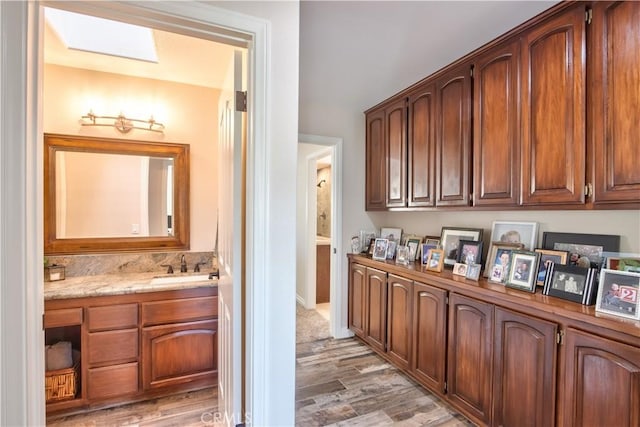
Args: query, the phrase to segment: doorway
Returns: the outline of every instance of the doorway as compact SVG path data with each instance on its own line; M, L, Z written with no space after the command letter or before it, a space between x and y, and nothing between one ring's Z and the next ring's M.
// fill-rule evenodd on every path
M298 174L297 251L297 301L307 309L313 309L329 321L329 335L338 338L346 336L339 326L346 315L346 296L339 285L341 281L341 266L340 261L342 234L341 205L342 173L342 139L333 137L299 134Z

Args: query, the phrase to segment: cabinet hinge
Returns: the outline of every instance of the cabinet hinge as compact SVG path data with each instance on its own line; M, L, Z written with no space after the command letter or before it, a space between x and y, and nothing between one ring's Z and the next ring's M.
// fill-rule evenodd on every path
M584 191L585 197L592 197L593 193L593 186L591 183L587 183L584 188Z
M557 332L556 337L556 342L558 345L562 345L563 343L564 331L560 330L562 331Z
M236 91L235 102L235 107L236 111L241 112L246 112L247 110L247 92L245 91Z
M585 12L585 20L587 24L591 24L592 22L592 9L587 9Z

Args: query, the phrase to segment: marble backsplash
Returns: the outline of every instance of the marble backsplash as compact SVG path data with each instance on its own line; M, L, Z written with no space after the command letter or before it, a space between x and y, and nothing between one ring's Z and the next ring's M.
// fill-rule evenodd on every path
M193 273L196 263L200 263L200 271L209 272L217 267L217 261L212 251L210 252L166 252L99 254L47 256L48 263L65 266L65 277L74 277L113 274L154 272L162 274L167 272L167 268L161 265L171 265L176 273L180 273L181 257L184 253L188 271Z

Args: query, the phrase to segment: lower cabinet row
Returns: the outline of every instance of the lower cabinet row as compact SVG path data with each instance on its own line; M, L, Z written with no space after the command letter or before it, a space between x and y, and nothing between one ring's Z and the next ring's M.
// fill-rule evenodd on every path
M423 283L414 281L363 265L351 263L349 283L349 325L353 332L377 351L426 387L440 395L474 422L484 425L509 426L593 425L602 426L639 426L640 420L640 349L573 328L563 331L564 362L559 366L561 336L558 323L534 317Z

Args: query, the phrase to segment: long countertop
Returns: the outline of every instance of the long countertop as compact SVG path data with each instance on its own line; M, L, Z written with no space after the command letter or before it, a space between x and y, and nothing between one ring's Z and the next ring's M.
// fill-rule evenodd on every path
M44 282L44 299L49 300L78 298L98 296L105 296L173 290L189 289L203 287L215 287L218 283L217 279L187 282L152 283L153 278L166 278L174 277L178 280L185 276L191 276L195 274L183 274L177 273L173 275L153 273L134 273L71 277L60 281ZM202 272L197 275L205 275L209 272Z

